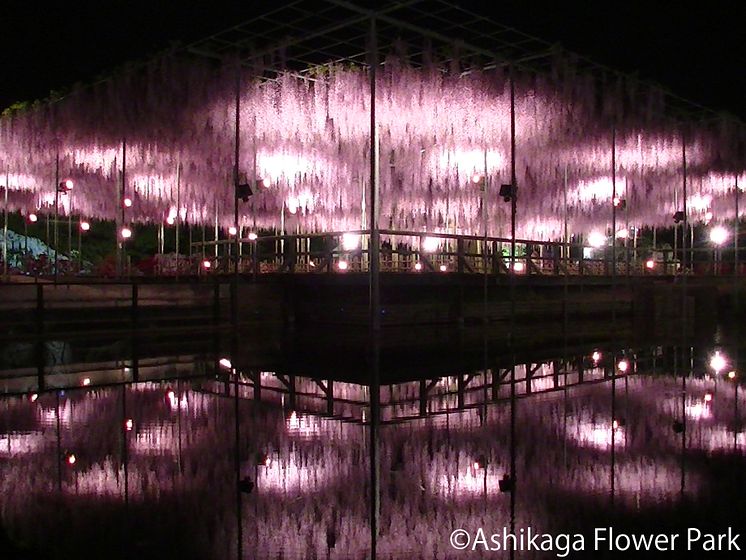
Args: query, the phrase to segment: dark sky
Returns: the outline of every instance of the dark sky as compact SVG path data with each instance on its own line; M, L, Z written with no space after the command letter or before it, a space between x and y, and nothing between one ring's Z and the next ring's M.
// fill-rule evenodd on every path
M644 2L601 0L586 2L555 1L550 2L488 0L482 3L463 0L462 5L484 12L487 4L496 20L588 56L599 62L659 82L681 95L717 110L728 110L746 120L746 36L743 29L746 18L746 2L705 1L692 8L684 8L684 3L655 0ZM3 79L0 88L0 108L15 101L44 97L50 90L89 79L128 60L141 58L178 40L189 42L253 16L266 2L241 1L222 5L216 2L110 0L102 2L58 2L42 8L39 3L20 1L4 6L0 61Z

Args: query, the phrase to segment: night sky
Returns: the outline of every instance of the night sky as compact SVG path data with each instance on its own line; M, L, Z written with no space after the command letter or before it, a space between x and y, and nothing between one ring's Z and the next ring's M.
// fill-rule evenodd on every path
M708 1L691 8L672 2L615 2L611 1L546 3L525 1L496 1L491 15L498 21L588 56L601 63L661 83L680 95L717 110L725 110L746 119L746 34L743 29L746 18L746 5L738 1L722 2ZM129 60L142 58L169 46L174 41L188 42L221 30L261 12L268 3L243 1L224 5L214 2L146 2L128 1L58 3L43 7L31 2L16 2L3 8L3 30L0 64L4 78L0 90L0 108L17 101L45 97L50 90L63 88L78 81L84 82ZM486 3L463 1L461 5L484 13Z

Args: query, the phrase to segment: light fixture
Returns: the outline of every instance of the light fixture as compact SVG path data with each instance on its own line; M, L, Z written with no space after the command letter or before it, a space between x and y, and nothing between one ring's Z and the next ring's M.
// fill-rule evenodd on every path
M711 402L713 400L713 396L712 393L708 392L704 394L704 401L707 403Z
M210 260L203 260L202 263L202 267L207 270L211 268L212 264Z
M622 210L626 208L626 199L621 198L617 196L613 198L613 206L617 208Z
M602 357L602 354L598 351L594 351L591 357L592 357L592 360L596 363L600 361Z
M166 223L169 225L174 225L175 221L175 217L170 215L169 215L166 220Z
M617 232L616 237L619 239L627 239L629 236L629 230L625 228L623 228Z
M38 395L37 393L33 393L30 397L30 401L33 402L34 402L38 399Z
M34 213L30 213L28 216L28 221L31 223L36 223L38 220L38 216Z
M733 379L736 377L736 372L734 371L730 371L728 374L728 378L732 380Z
M311 268L315 268L316 266L315 262L313 260L309 260L309 265Z
M81 231L86 232L90 230L90 223L86 221L81 221L79 225Z
M711 369L717 374L724 370L727 365L727 361L723 355L717 350L712 356L709 363Z
M645 264L646 268L650 270L654 269L655 267L655 261L652 259L648 259Z
M71 466L75 464L77 460L75 454L71 453L69 454L68 454L66 458L66 462Z
M629 368L629 364L627 360L623 359L618 362L618 368L621 373L625 373L627 372Z
M247 494L251 494L254 488L254 483L250 477L245 477L239 481L238 486L240 492Z
M728 233L727 229L722 226L714 226L710 231L709 237L711 242L719 246L723 244L728 238Z
M82 386L89 386L91 383L91 379L87 377L84 377L81 382Z
M120 233L121 238L127 240L125 239L130 239L132 236L132 230L128 227L124 226L126 227L121 228Z
M619 423L617 420L613 420L612 424L612 428L613 430L617 430L619 427Z
M504 474L502 478L498 482L500 492L505 493L510 493L514 490L515 486L515 482L513 478L508 474Z
M416 264L415 262L414 269L417 271L421 271L422 269L422 264L419 262L417 262Z
M349 266L346 260L340 260L337 265L339 270L342 271L347 271Z
M134 424L133 420L131 418L127 418L124 424L125 431L132 431Z
M342 246L345 251L352 251L358 248L360 244L360 235L353 233L344 233L342 236Z
M439 245L440 240L437 238L427 236L422 241L422 250L426 252L431 253L437 250Z
M508 184L504 184L500 186L499 192L499 196L503 198L504 202L511 202L515 197L517 189L516 185Z
M221 358L219 361L220 366L225 367L223 368L231 369L232 365L231 361L227 358Z
M439 270L442 272L446 272L448 268L447 269L447 265L443 264L442 263L439 267Z
M603 246L606 242L606 237L602 232L594 231L589 234L588 238L588 242L591 247L595 248L599 248Z
M122 202L122 203L125 208L129 208L132 207L133 203L132 199L128 197L125 197Z
M478 185L483 182L483 176L479 173L475 173L472 177L472 179L471 179L474 184Z
M67 180L60 182L57 189L59 193L65 194L70 191L74 189L74 184L72 180L68 179Z
M525 264L522 262L515 262L513 266L514 271L519 273L524 271L525 269Z
M228 230L229 235L234 236L237 234L237 228L234 226L230 226Z
M253 241L257 240L258 237L256 233L254 232L250 232L248 235L248 239L251 241Z

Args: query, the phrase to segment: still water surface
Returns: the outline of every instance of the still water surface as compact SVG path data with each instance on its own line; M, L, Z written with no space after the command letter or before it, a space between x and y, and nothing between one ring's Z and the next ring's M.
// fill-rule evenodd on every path
M365 558L370 549L369 388L351 381L306 378L269 371L240 371L239 400L226 363L215 371L201 363L168 379L112 384L112 379L83 371L58 378L56 389L0 397L0 509L7 557L30 558L150 558L235 559L239 533L244 558ZM746 533L744 398L735 346L693 345L610 350L590 345L579 354L504 368L455 372L381 387L380 472L380 533L376 544L379 558L554 558L558 552L517 552L455 551L448 539L454 529L502 534L503 528L552 534L579 533L586 537L585 552L570 552L570 558L600 558L604 553L592 550L593 528L611 527L620 532L685 533L686 528ZM237 510L236 480L243 480L240 506ZM645 557L628 553L614 557Z

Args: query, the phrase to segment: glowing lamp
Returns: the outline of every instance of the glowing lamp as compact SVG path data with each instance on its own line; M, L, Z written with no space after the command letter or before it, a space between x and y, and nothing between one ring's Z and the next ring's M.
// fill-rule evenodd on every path
M133 203L132 199L128 197L125 197L122 202L124 207L127 208L128 208L132 207Z
M257 240L258 237L256 233L254 232L252 232L248 234L248 238L250 241L254 241Z
M709 237L711 242L718 246L723 244L728 238L728 231L724 227L720 226L714 226L710 231Z
M84 377L81 382L82 386L89 386L91 383L91 379L87 377Z
M606 242L606 236L598 231L594 231L589 234L588 238L588 242L591 247L595 248L599 248L603 246Z
M423 251L430 253L436 251L439 245L439 239L434 237L425 237L422 242L422 247Z
M65 194L70 191L74 189L74 184L72 180L68 179L67 180L60 182L58 186L58 192Z
M212 266L212 265L211 261L207 260L205 260L202 262L202 266L205 270L209 270Z
M598 351L594 351L592 355L592 360L597 363L598 362L601 360L602 356L602 354Z
M126 431L132 431L134 424L132 419L131 418L127 418L124 424L124 426Z
M617 232L616 237L619 239L627 239L629 236L629 230L625 228L623 228Z
M655 261L652 259L648 259L645 264L646 268L650 270L654 269L655 267Z
M342 236L342 246L345 251L352 251L358 248L360 244L360 235L352 233L344 233Z
M309 260L309 265L311 268L315 268L316 266L315 262L313 260Z
M718 374L727 366L727 362L724 356L718 351L716 351L711 358L709 364L711 369L717 374Z
M420 262L416 262L418 263L415 263L414 268L418 272L422 270L422 265Z
M234 236L237 234L237 228L234 226L230 226L228 231L229 235Z
M348 270L349 265L348 264L346 261L342 260L340 260L337 265L339 270L341 271L345 271Z
M728 374L728 378L730 379L734 379L736 376L736 372L734 371L730 371Z
M515 271L516 272L523 272L525 269L525 264L522 262L515 262L513 266L513 268Z
M120 231L120 235L122 239L130 239L132 236L132 230L128 227L123 227Z
M81 231L86 232L90 230L90 223L86 221L82 221L81 223L80 221L79 227Z
M221 366L225 368L230 369L232 368L232 364L230 360L226 358L223 358L219 360L220 367Z
M445 264L441 264L443 265L440 265L439 270L442 272L446 272L447 270L447 266Z
M166 220L166 223L169 225L174 225L175 221L175 217L173 216L168 216Z
M626 200L622 198L618 197L614 197L613 200L613 206L617 208L622 210L626 208Z
M75 455L71 453L72 454L68 454L66 458L66 462L71 466L75 464L77 459Z
M617 430L619 427L619 422L616 420L614 420L612 424L612 426L613 430Z
M34 213L32 213L28 215L28 221L31 223L36 223L38 220L38 216Z
M475 184L479 184L482 182L483 178L481 174L477 173L475 173L472 177L472 182Z
M625 373L627 372L629 368L629 364L627 360L623 359L624 360L620 360L618 364L618 368L621 373Z
M710 402L713 400L713 396L712 393L708 393L710 392L704 394L704 401L706 402Z
M30 400L31 402L35 402L38 398L38 394L35 393L30 396Z

